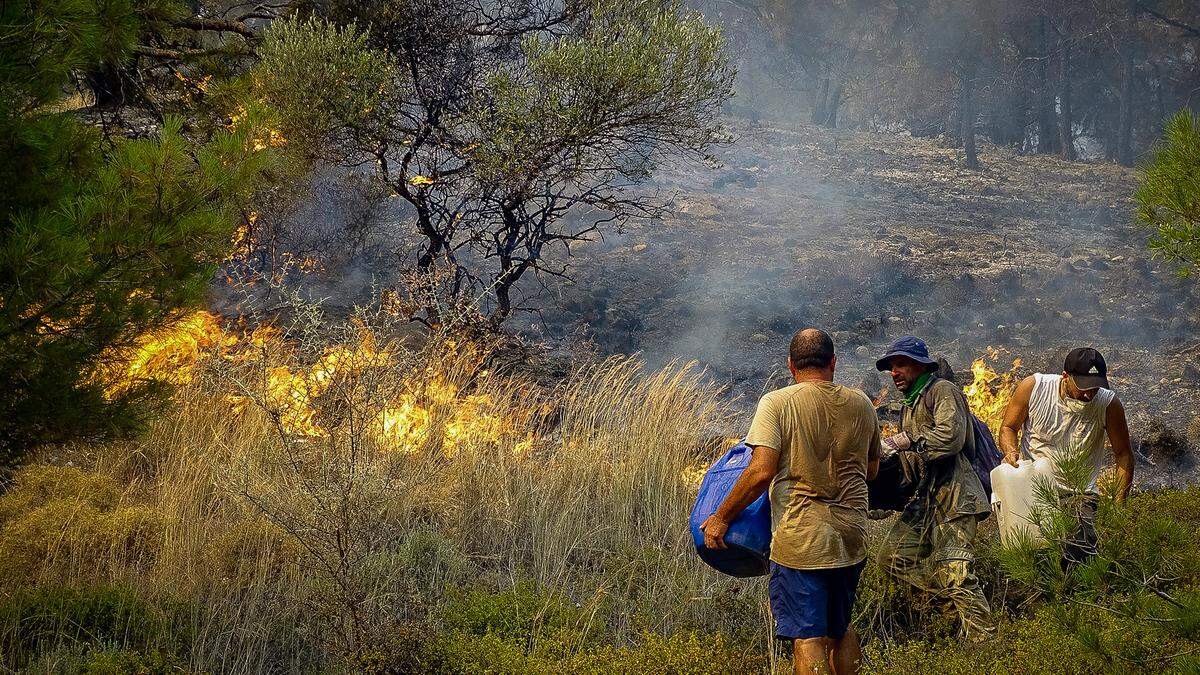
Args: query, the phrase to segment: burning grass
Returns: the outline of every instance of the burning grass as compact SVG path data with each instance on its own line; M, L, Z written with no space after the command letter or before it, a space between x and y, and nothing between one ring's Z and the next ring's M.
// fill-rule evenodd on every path
M125 588L157 607L178 608L190 640L183 659L195 670L238 672L395 664L419 651L429 659L477 659L498 622L518 620L531 631L490 648L552 671L571 658L593 669L608 658L638 663L651 648L664 660L682 662L705 657L707 642L689 636L720 626L729 641L765 640L762 598L704 569L692 552L686 522L695 488L679 477L729 416L716 391L688 364L648 373L637 360L624 358L588 364L559 385L545 385L493 364L496 346L437 337L413 344L370 317L356 316L337 329L323 320L320 341L296 325L228 332L211 315L199 314L145 340L109 374L120 387L160 371L180 385L172 405L139 442L77 449L83 467L30 466L0 503L0 556L16 568L7 578L46 587ZM478 611L451 601L460 588L503 595L517 580L528 590L492 615L466 622L462 614ZM47 645L5 653L10 667L36 666ZM168 648L166 637L137 644L139 649ZM440 635L413 646L410 635ZM564 607L565 616L550 621L551 607Z
M447 339L428 344L420 353L396 344L380 345L376 331L358 319L345 328L339 342L314 350L288 340L283 331L268 324L246 332L224 327L219 317L207 311L196 311L181 318L171 327L142 336L133 347L112 356L97 376L106 382L108 391L117 393L151 380L178 386L191 384L201 370L217 371L227 390L210 392L236 416L255 406L267 411L284 437L327 438L340 420L330 415L334 400L377 406L365 432L374 442L401 452L412 452L434 439L449 453L477 437L494 442L516 433L518 415L499 416L495 395L481 390L491 372L481 365L487 358L486 347ZM526 452L534 443L528 435L514 444L514 452ZM479 389L481 393L465 393L467 389ZM368 400L356 400L366 393Z

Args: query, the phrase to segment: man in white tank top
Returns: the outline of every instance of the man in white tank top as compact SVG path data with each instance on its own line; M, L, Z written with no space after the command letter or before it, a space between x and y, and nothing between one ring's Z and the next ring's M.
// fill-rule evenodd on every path
M1125 500L1132 482L1134 463L1123 404L1109 387L1106 364L1101 354L1093 348L1075 348L1067 355L1062 375L1036 374L1024 379L1017 388L1006 410L1000 433L1000 448L1009 464L1016 466L1019 460L1048 458L1058 466L1069 457L1082 461L1088 473L1086 489L1080 494L1078 488L1060 480L1059 489L1063 505L1080 521L1077 530L1069 537L1064 555L1067 562L1079 562L1095 554L1096 541L1094 519L1097 502L1097 480L1108 462L1105 441L1106 436L1117 468L1115 497L1118 502Z

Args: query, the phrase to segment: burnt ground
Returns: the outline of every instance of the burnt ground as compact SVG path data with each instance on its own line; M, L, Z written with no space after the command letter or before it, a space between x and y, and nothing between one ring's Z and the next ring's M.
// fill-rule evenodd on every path
M1027 371L1058 372L1065 352L1088 343L1105 353L1115 388L1126 404L1141 464L1140 485L1174 483L1195 476L1200 404L1200 281L1180 279L1170 267L1150 259L1130 198L1136 183L1135 172L1107 164L1071 163L984 146L981 172L962 170L960 152L904 135L846 132L731 120L737 140L717 154L722 166L684 165L661 168L652 186L671 207L662 221L633 222L622 232L575 249L576 280L551 289L542 323L526 330L549 339L586 335L602 353L642 352L651 364L697 359L747 409L782 370L787 340L796 328L811 324L832 331L840 354L839 380L877 393L886 381L874 374L873 359L891 339L907 333L922 336L958 370L993 346L1008 352L1001 360L1022 357Z

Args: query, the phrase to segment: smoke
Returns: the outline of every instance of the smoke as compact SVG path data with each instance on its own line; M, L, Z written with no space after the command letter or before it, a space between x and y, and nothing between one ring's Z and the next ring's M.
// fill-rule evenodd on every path
M645 189L661 197L668 209L661 221L636 220L546 261L569 265L571 280L525 278L522 303L540 311L516 315L508 328L538 340L561 344L588 340L600 354L640 352L651 366L695 360L749 406L763 389L781 383L789 337L801 327L817 326L833 334L839 356L839 381L877 393L881 383L873 364L892 339L909 333L922 337L960 373L991 346L1023 358L1030 369L1056 373L1067 350L1091 344L1107 355L1132 417L1165 416L1186 425L1200 385L1182 379L1200 328L1200 287L1149 258L1128 204L1136 176L1111 164L1072 163L984 144L982 172L963 170L963 152L881 121L863 125L887 132L848 131L811 124L811 91L778 75L788 72L770 38L741 15L717 13L727 26L743 67L727 121L734 140L716 153L716 163L678 162L661 166ZM279 221L292 238L282 249L298 254L319 249L312 241L335 241L322 272L301 280L309 294L348 305L365 300L374 286L385 285L412 259L414 240L408 214L348 171L328 171L313 179L311 194Z

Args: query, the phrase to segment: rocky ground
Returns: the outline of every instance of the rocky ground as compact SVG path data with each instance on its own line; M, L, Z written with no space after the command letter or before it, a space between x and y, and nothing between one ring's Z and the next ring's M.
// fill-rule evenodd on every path
M960 370L992 346L1002 349L998 370L1019 356L1028 371L1057 372L1068 348L1092 344L1106 355L1115 387L1126 404L1143 466L1143 485L1174 483L1196 474L1193 445L1200 439L1200 281L1180 279L1170 267L1150 259L1130 201L1136 173L1108 164L1070 163L985 146L982 171L962 170L960 152L909 136L828 131L810 127L731 121L737 140L719 153L720 166L664 166L653 185L671 205L662 221L633 222L625 231L576 249L576 280L553 289L542 322L527 329L540 338L587 334L601 352L643 352L651 363L696 359L747 408L782 370L787 340L798 327L812 324L832 331L840 353L839 380L877 393L887 382L874 373L873 360L891 339L904 334L920 335Z

